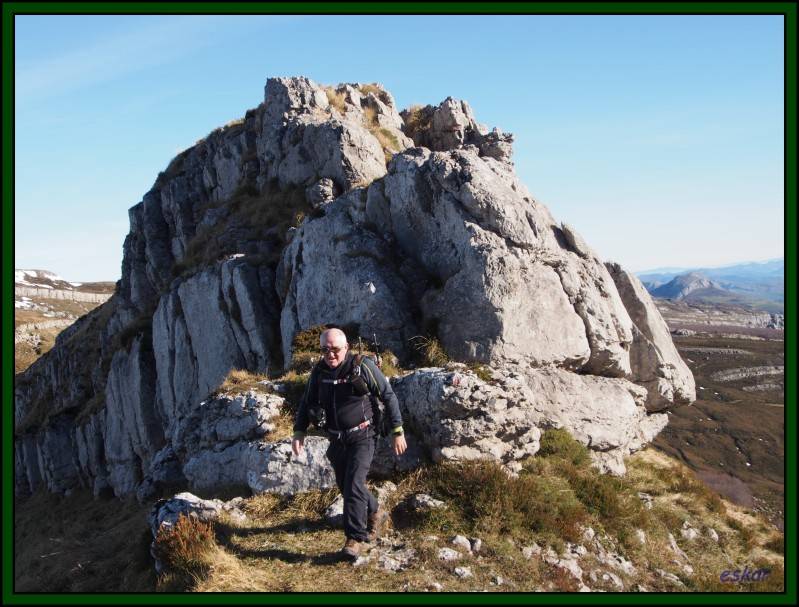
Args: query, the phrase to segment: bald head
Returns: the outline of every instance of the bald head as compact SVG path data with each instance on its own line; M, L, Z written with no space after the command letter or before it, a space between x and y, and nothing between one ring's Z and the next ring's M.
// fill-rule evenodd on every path
M340 347L346 344L346 335L341 329L335 328L324 330L320 337L320 344L322 347L326 346Z
M333 328L324 331L320 337L320 344L324 362L331 368L335 368L345 360L348 349L347 341L344 332L337 328Z

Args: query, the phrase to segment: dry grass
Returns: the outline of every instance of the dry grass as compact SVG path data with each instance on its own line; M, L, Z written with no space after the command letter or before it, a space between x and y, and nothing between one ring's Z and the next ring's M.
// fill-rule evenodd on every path
M213 537L205 528L187 535L171 549L172 571L156 580L147 551L149 539L142 508L132 502L92 501L90 497L55 498L39 495L18 505L15 526L17 537L17 590L111 590L315 592L428 590L433 581L443 584L443 591L575 591L576 580L537 558L525 559L520 549L533 541L562 551L567 541L579 542L582 525L594 527L606 548L632 560L637 570L633 576L618 572L629 590L642 583L649 591L676 591L654 572L658 567L679 576L688 592L781 591L784 587L783 561L774 531L760 538L762 518L725 502L726 514L716 513L701 494L653 493L671 482L662 471L680 465L649 449L628 458L629 476L611 481L618 494L614 497L594 476L580 449L562 432L547 431L543 436L544 454L529 459L516 479L509 477L495 462L477 461L425 467L394 477L397 488L385 502L391 516L385 536L390 546L414 548L418 556L407 570L391 573L379 568L375 553L370 564L357 568L337 556L344 540L342 529L326 523L322 513L338 494L335 490L313 491L288 498L268 493L247 498L242 507L248 518L238 523L224 515L213 524ZM620 533L615 518L624 517L624 498L642 490L654 495L654 508L640 521L626 523L632 530L640 523L648 541L643 545ZM481 552L450 563L437 560L437 552L457 532L484 540ZM416 492L427 492L447 502L447 509L423 515L408 512L404 500ZM745 584L721 583L720 572L746 567L771 569L766 580ZM608 582L589 582L587 572L608 570L589 552L579 563L591 588L615 591ZM682 571L669 547L668 532L672 532L696 571L691 576ZM677 530L686 519L703 534L693 541L684 540ZM91 575L72 571L90 558L78 551L93 551ZM696 515L679 504L687 494L699 503ZM453 574L455 566L469 566L474 576L462 580ZM717 531L721 540L716 544L703 532L710 525ZM137 551L130 552L130 537L140 537ZM505 578L501 588L490 584L496 574ZM752 528L755 545L742 529ZM67 546L70 550L42 558Z
M268 377L264 374L252 372L245 369L232 369L220 385L214 392L216 395L234 392L240 393L252 390L259 391L265 391L264 382L269 381Z
M399 141L393 133L388 129L381 127L378 120L377 109L374 107L368 106L363 109L363 114L364 124L370 132L379 142L384 153L387 164L396 152L401 151L401 146Z
M380 87L375 83L368 83L366 84L361 84L357 87L362 94L365 95L372 94L386 104L388 100L386 92Z
M343 115L346 110L346 102L344 93L338 92L332 87L325 87L325 92L331 107L335 109Z
M172 268L173 276L189 276L201 268L214 263L230 255L241 253L264 257L259 260L268 265L275 266L286 243L286 235L290 227L298 227L306 216L315 213L307 200L303 189L298 187L282 190L272 182L262 191L247 185L240 187L229 200L207 205L199 211L200 215L214 208L225 206L228 214L212 226L198 228L196 234L189 242L183 256Z
M18 592L148 592L154 589L156 580L149 548L152 537L146 522L148 507L139 504L134 500L94 499L88 491L77 491L68 498L42 492L25 499L16 499L14 507L14 589Z
M432 110L429 106L413 105L401 113L404 121L404 130L405 134L412 138L418 146L423 139L423 134L430 129L431 125Z
M415 336L409 340L413 347L414 353L416 354L417 362L420 366L425 366L438 367L446 365L450 360L443 347L437 339L433 337Z
M215 540L212 522L203 521L196 517L180 514L174 526L168 529L162 529L155 538L154 552L157 557L172 574L184 578L199 578L206 577L213 562L215 554L218 550Z

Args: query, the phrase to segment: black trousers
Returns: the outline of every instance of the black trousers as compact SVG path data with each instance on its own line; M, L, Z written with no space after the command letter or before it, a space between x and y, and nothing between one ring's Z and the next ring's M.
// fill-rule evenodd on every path
M345 536L361 542L367 541L367 517L378 510L378 502L366 486L366 477L370 468L375 448L375 438L372 427L367 428L346 434L338 435L329 432L330 442L326 455L334 470L337 485L344 499L343 517Z

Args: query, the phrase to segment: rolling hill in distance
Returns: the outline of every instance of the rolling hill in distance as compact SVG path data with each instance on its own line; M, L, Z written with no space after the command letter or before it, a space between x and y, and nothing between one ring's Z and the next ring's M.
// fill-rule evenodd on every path
M654 297L710 304L741 306L773 313L782 313L784 309L784 257L760 262L749 262L714 268L660 268L636 273L639 278L647 289Z

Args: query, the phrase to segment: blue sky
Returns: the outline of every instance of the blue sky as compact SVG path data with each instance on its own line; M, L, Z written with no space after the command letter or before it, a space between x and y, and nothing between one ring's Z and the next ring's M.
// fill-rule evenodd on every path
M49 269L72 281L119 279L123 240L128 231L127 209L137 203L176 153L261 102L268 76L304 75L322 84L380 81L393 94L399 107L439 102L448 96L468 100L480 122L515 134L515 169L535 197L549 208L555 218L573 225L600 256L636 271L662 266L706 267L783 256L783 164L783 18L771 16L29 16L15 17L15 268Z

